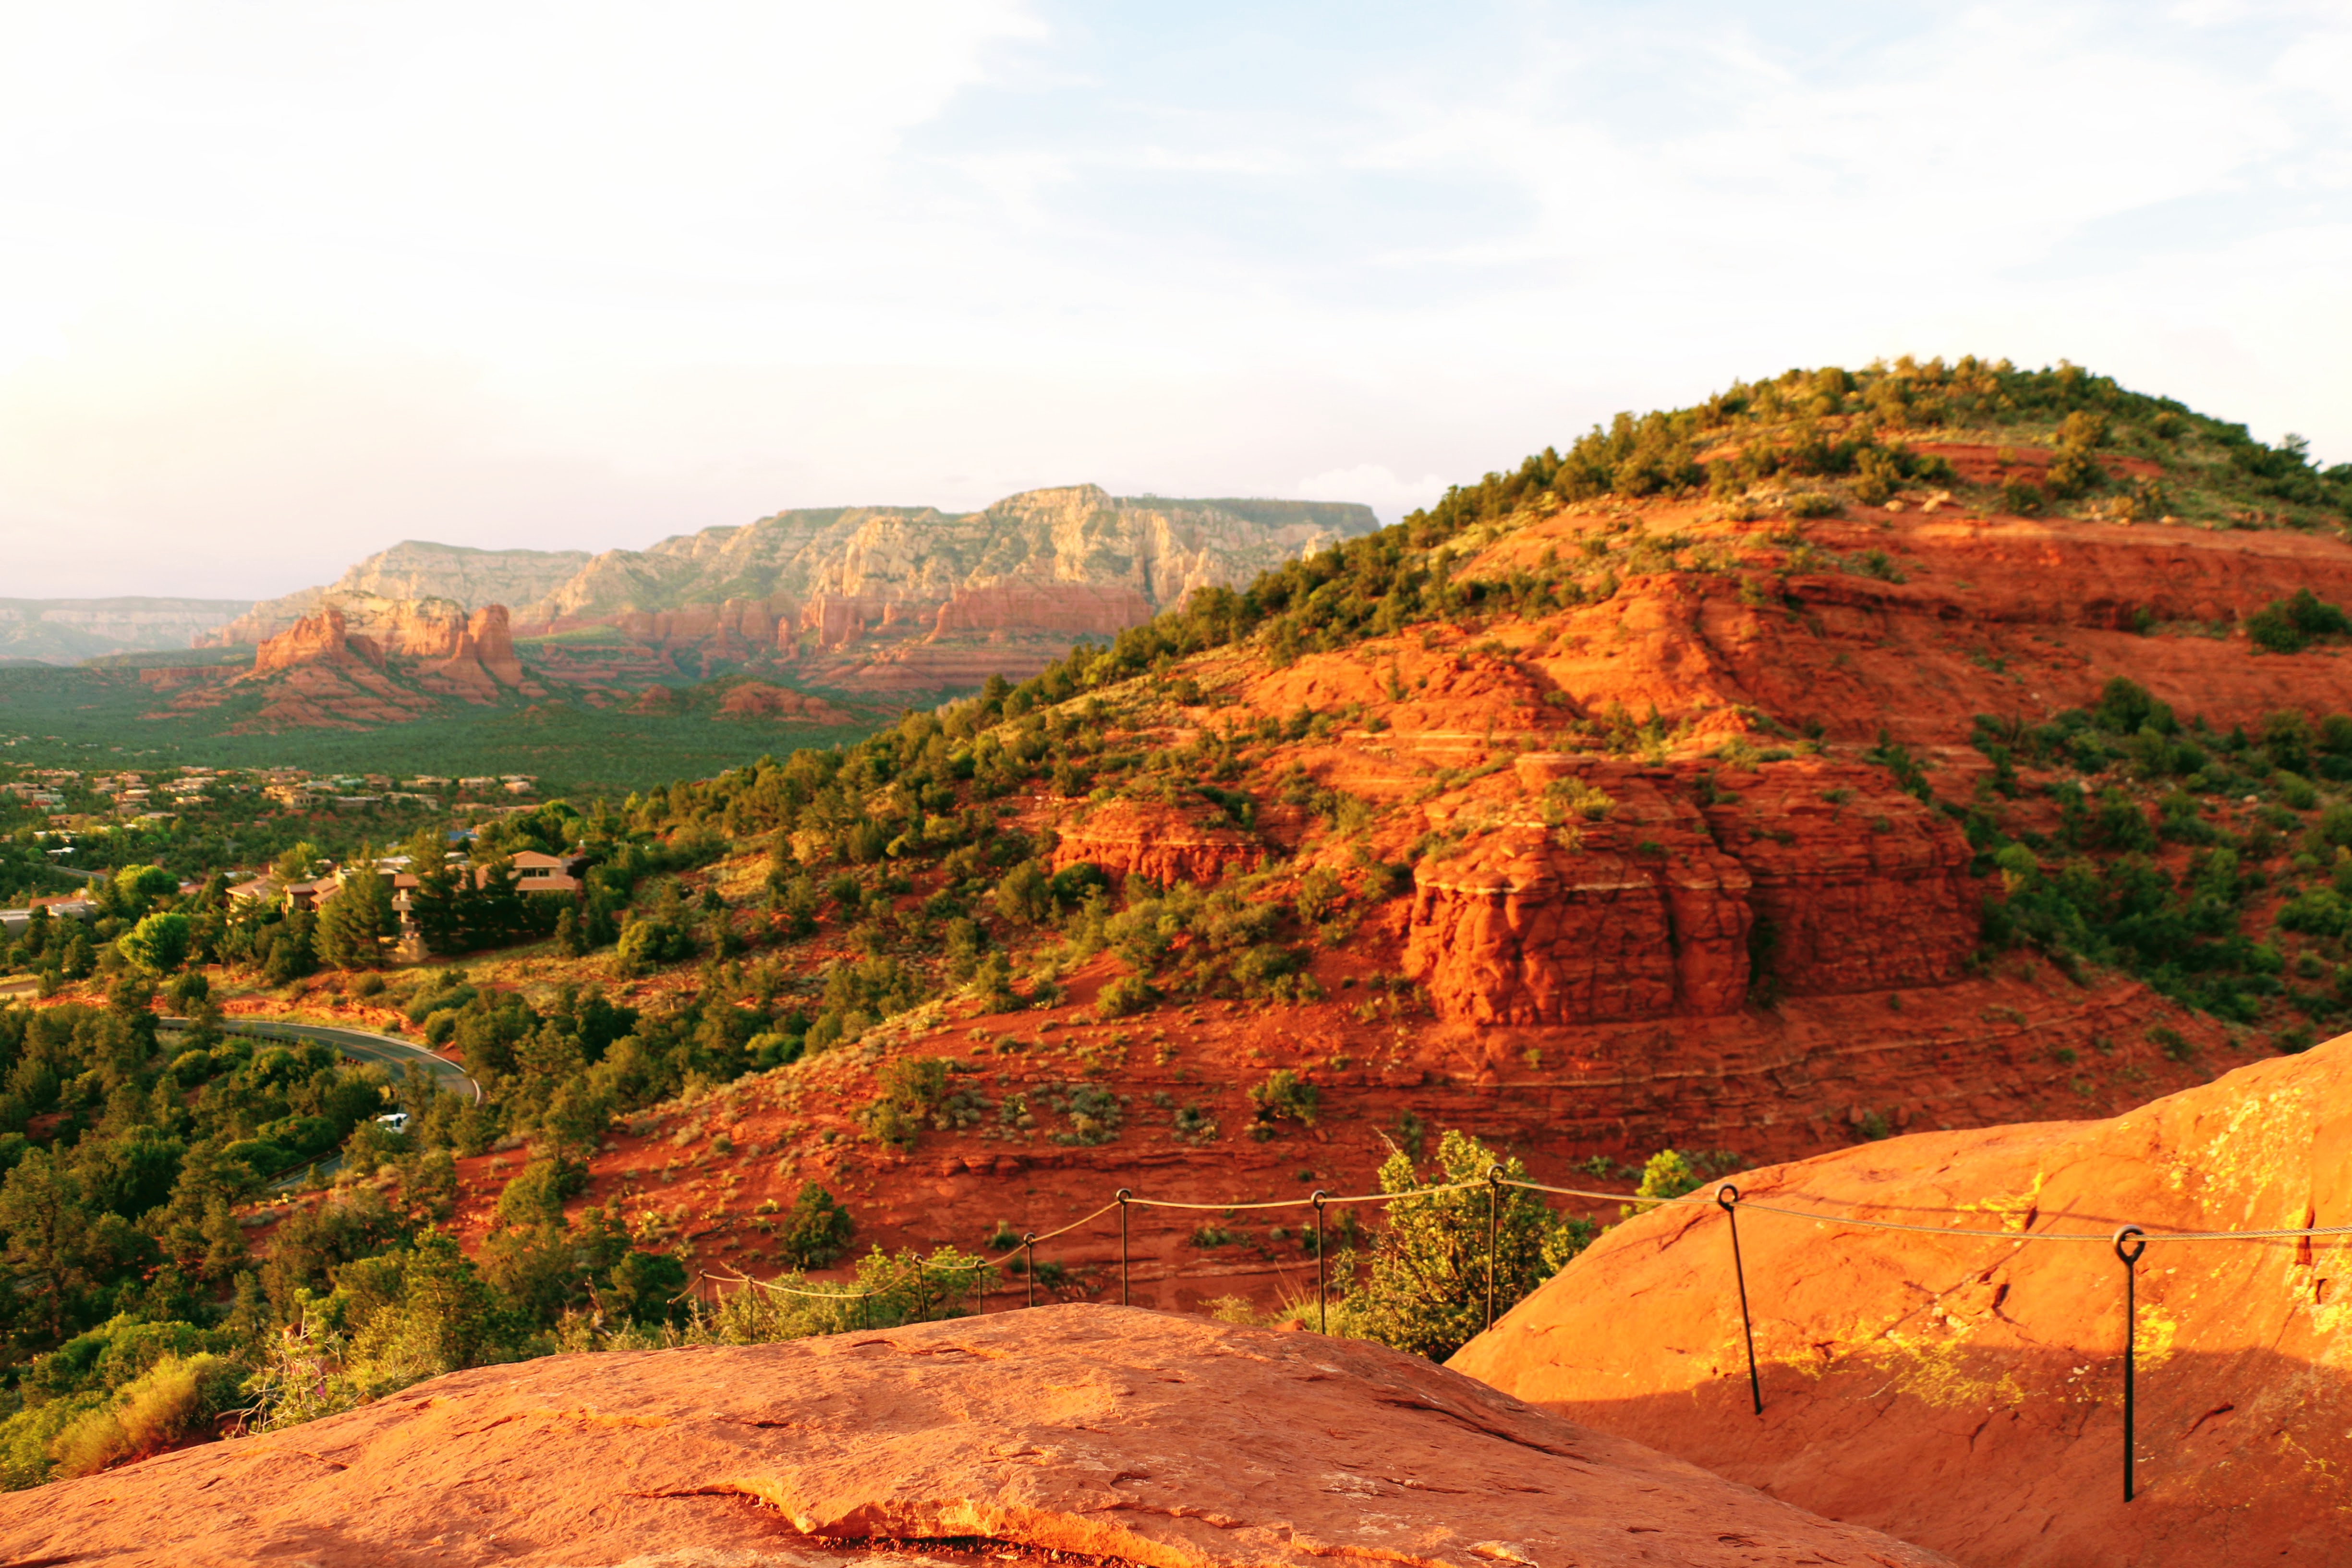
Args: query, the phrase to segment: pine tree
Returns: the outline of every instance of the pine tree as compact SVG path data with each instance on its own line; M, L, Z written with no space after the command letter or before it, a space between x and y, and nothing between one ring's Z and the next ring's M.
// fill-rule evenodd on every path
M389 879L373 870L370 856L320 911L316 945L321 960L340 969L373 969L383 964L386 944L397 932L397 919L392 905Z

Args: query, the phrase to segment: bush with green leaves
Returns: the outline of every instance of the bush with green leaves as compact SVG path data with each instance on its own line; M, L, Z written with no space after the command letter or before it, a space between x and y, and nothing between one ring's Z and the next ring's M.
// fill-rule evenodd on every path
M777 1226L777 1242L780 1258L798 1271L830 1267L847 1249L855 1226L848 1210L823 1187L814 1183L803 1183L792 1207Z
M151 975L171 975L179 970L188 958L192 937L192 923L187 916L175 911L152 913L142 917L133 928L117 939L117 946L123 957L138 969Z
M2286 599L2273 600L2244 620L2244 628L2251 642L2266 651L2286 654L2300 653L2319 640L2352 636L2352 620L2340 606L2319 599L2305 586Z
M1160 994L1150 983L1139 974L1116 976L1098 990L1094 1010L1097 1017L1105 1019L1125 1017L1148 1010L1160 1000Z
M1266 1079L1248 1089L1247 1098L1254 1109L1253 1136L1263 1142L1274 1136L1284 1122L1311 1128L1317 1121L1320 1095L1314 1085L1288 1068L1271 1070Z
M911 1149L924 1129L939 1119L958 1097L950 1083L958 1066L948 1058L932 1057L898 1057L887 1061L877 1074L877 1096L856 1113L868 1137L901 1149ZM960 1122L977 1120L977 1105L970 1118L953 1118Z
M1343 1298L1347 1313L1364 1333L1393 1346L1444 1362L1485 1326L1489 1288L1489 1206L1494 1200L1493 1301L1497 1319L1589 1244L1595 1233L1590 1222L1554 1215L1538 1194L1510 1186L1490 1188L1486 1177L1498 1160L1484 1144L1454 1129L1442 1135L1433 1165L1419 1168L1402 1150L1391 1153L1378 1173L1382 1193L1414 1194L1420 1189L1473 1182L1473 1189L1401 1197L1386 1205L1386 1224L1375 1233L1368 1255L1351 1248L1338 1257L1337 1273L1354 1283ZM1498 1162L1507 1180L1526 1180L1523 1164L1515 1157Z

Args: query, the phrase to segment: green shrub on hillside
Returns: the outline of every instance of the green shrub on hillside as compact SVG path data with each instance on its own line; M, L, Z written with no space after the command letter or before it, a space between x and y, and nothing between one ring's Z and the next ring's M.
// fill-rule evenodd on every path
M1422 1187L1475 1182L1473 1190L1405 1197L1386 1205L1385 1224L1367 1255L1352 1247L1339 1255L1336 1272L1342 1279L1358 1279L1342 1302L1349 1317L1366 1335L1438 1362L1448 1358L1484 1327L1489 1291L1489 1195L1497 1200L1492 1279L1496 1316L1508 1310L1590 1243L1596 1231L1589 1222L1555 1216L1536 1194L1507 1186L1491 1194L1484 1183L1496 1158L1486 1147L1455 1130L1442 1136L1433 1168L1419 1169L1403 1152L1392 1152L1378 1174L1382 1193L1409 1193ZM1526 1180L1522 1163L1512 1157L1499 1162L1506 1179Z
M2274 600L2245 619L2244 626L2249 638L2258 647L2275 653L2298 653L2323 638L2352 635L2352 621L2339 606L2320 600L2306 587L2286 600Z

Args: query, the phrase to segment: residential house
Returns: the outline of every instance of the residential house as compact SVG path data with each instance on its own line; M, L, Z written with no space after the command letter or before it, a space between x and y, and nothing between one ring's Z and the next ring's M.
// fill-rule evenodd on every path
M583 892L589 862L587 855L575 853L557 857L530 850L515 852L510 858L517 875L516 889L523 893L562 894L577 898ZM482 885L487 877L487 868L477 868L477 886Z

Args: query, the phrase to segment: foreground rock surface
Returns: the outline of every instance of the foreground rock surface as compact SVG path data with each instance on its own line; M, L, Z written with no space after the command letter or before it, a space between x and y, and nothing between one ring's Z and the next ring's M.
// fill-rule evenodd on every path
M730 1568L863 1557L868 1545L929 1538L1156 1565L1305 1563L1340 1555L1461 1568L1634 1564L1838 1564L1893 1568L1946 1561L1864 1529L1825 1521L1626 1441L1582 1430L1418 1360L1374 1347L1114 1308L1073 1306L773 1345L554 1358L444 1377L360 1411L262 1437L211 1446L0 1500L0 1552L12 1561L196 1564L724 1564Z
M1919 1134L1743 1175L1740 1231L1766 1411L1751 1414L1726 1217L1711 1205L1660 1209L1618 1227L1450 1364L1568 1417L1651 1444L1823 1514L1895 1532L1982 1566L2345 1562L2352 1489L2341 1460L2352 1425L2352 1237L2150 1243L2138 1268L2137 1500L2121 1500L2123 1270L2106 1237L2126 1222L2158 1232L2343 1226L2352 1215L2352 1036L2299 1056L2261 1062L2110 1120ZM1864 1230L1761 1212L1762 1204L2005 1233L1999 1240ZM2050 1233L2092 1234L2093 1241L2030 1243Z

